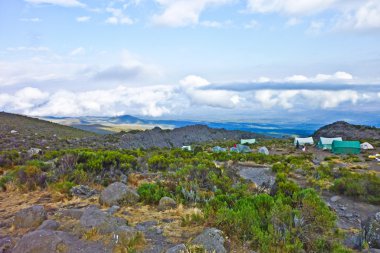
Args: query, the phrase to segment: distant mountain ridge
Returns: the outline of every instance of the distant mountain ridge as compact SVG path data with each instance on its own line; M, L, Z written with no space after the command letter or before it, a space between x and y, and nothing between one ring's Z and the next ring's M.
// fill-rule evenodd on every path
M72 118L75 123L67 124L76 128L101 134L105 134L116 133L108 130L107 124L122 125L120 124L141 125L150 126L151 130L154 126L158 126L162 128L167 128L171 129L194 125L205 125L214 128L223 128L229 130L237 130L258 133L268 135L274 137L279 137L295 135L304 136L309 136L322 125L313 123L309 124L302 123L298 124L284 123L279 124L246 122L212 122L202 121L180 120L145 119L142 119L134 116L126 115L121 116L107 117L92 117L88 116L84 117ZM47 120L56 120L61 118L53 117L46 117ZM69 119L71 118L63 117L61 119ZM59 122L64 124L64 122Z
M338 121L331 124L322 127L315 132L313 136L316 138L325 137L341 137L345 140L380 140L380 128L362 125L356 125L348 123L344 121Z

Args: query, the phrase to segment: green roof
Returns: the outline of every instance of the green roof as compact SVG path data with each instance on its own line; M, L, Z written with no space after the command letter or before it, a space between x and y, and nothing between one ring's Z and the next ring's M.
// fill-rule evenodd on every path
M332 146L332 152L335 154L359 154L361 149L359 141L333 141Z
M334 148L356 148L360 149L360 142L358 141L333 141L332 146Z

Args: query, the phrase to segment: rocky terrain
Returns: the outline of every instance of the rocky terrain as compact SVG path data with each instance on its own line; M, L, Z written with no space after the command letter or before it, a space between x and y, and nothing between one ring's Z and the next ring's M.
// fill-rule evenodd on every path
M252 133L214 129L199 125L169 130L156 129L102 136L65 128L61 131L60 126L23 117L10 119L7 114L8 120L0 123L2 136L13 143L2 142L0 153L0 253L65 253L69 252L98 253L111 252L171 253L282 252L288 253L305 252L332 253L375 252L380 251L380 163L369 157L380 152L379 146L358 155L336 155L309 145L306 152L295 148L292 140L268 138ZM250 145L251 153L211 152L215 141L224 148L239 142L240 138L257 138L258 142ZM182 150L180 146L196 144L197 150L191 151ZM269 154L258 153L263 146L267 147ZM24 119L26 126L13 123Z
M236 140L243 138L269 138L263 135L247 132L233 130L217 129L213 129L203 125L197 125L178 128L171 130L163 130L157 127L151 130L126 132L106 135L100 135L66 126L64 126L46 121L18 115L6 113L0 113L0 148L9 150L17 148L20 149L26 149L34 148L55 150L56 149L85 147L114 149L125 148L143 148L145 149L155 147L163 148L164 147L169 148L215 141Z
M324 126L319 129L314 133L313 137L317 138L322 137L341 137L345 140L380 140L380 129L375 127L366 126L360 125L355 125L342 121L337 122Z

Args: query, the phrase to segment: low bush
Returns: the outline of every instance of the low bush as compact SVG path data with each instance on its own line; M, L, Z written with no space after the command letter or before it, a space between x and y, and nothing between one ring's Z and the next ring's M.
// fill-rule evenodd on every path
M152 183L144 183L139 186L137 190L138 194L139 194L142 201L147 204L157 204L161 198L166 196L169 197L170 195L160 184Z

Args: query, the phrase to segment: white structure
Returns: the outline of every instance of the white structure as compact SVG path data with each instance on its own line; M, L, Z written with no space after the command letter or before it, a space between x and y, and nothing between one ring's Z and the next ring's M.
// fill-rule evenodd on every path
M306 145L306 144L310 145L314 145L314 141L312 137L303 138L299 138L297 136L294 140L294 144L296 147L298 141L299 146L300 145Z
M19 133L15 130L11 130L10 133L12 134L16 134Z
M319 141L317 146L322 149L325 150L330 150L332 149L332 145L333 141L342 141L342 137L329 138L321 137L320 136L320 141Z
M262 154L269 155L269 150L265 147L260 147L258 151L258 152Z
M191 146L182 146L182 150L184 150L191 151L191 149L192 151Z
M366 150L371 150L375 148L370 144L371 143L366 142L364 143L363 143L360 145L361 149Z
M252 144L256 143L256 139L241 139L240 143L241 145L248 144Z

